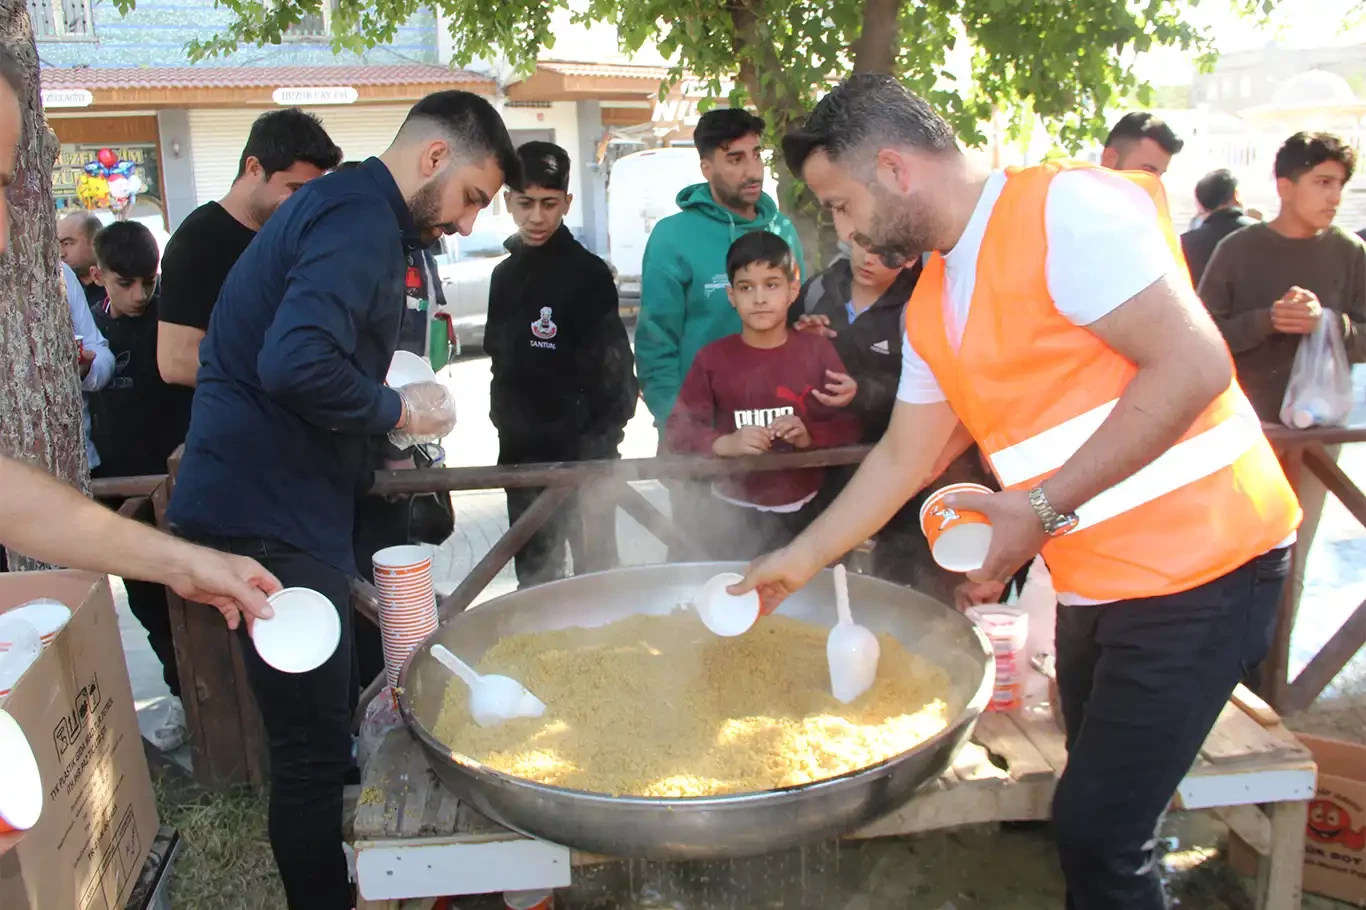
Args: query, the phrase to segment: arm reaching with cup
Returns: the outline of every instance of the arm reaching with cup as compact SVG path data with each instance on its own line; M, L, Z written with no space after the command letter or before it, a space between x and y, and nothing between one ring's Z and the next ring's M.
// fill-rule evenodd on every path
M255 561L199 547L123 517L98 504L48 474L8 458L0 457L0 544L40 560L87 570L166 584L187 600L212 605L222 613L230 628L236 628L244 614L249 621L273 615L266 596L280 589L279 581Z
M438 381L424 381L403 386L400 392L403 408L399 422L389 434L390 441L398 448L405 449L417 443L438 441L454 429L456 422L456 414L454 402L449 393Z
M818 571L873 535L894 513L932 478L931 472L959 422L947 403L915 404L899 401L895 406L889 428L833 504L787 547L754 561L747 570L744 580L728 589L735 596L758 589L764 613L772 612L785 598L806 584Z

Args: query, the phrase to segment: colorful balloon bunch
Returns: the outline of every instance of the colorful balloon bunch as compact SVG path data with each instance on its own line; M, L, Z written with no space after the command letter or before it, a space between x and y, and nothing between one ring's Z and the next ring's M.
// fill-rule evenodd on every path
M98 150L96 160L87 163L77 186L77 197L88 210L106 206L117 214L134 204L137 196L145 187L141 178L136 172L136 163L128 160L121 160L109 147Z

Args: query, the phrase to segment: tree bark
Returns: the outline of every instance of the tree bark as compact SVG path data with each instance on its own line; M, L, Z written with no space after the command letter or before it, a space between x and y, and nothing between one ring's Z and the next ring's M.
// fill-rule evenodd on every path
M8 251L0 257L0 360L7 374L0 386L0 452L33 463L84 490L88 481L73 325L60 274L51 174L59 147L55 136L47 126L41 107L38 58L26 0L0 0L0 48L17 62L29 82L20 103L23 123L17 154L15 181L9 189L10 222ZM42 567L29 559L10 553L9 569ZM50 520L61 522L63 516L55 515Z
M853 46L855 72L892 73L899 48L899 15L905 0L864 0L863 23L859 38Z

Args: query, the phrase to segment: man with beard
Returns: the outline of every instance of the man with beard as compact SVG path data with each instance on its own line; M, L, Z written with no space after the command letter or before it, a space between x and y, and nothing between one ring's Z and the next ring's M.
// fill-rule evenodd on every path
M641 304L636 336L636 369L642 396L661 434L697 352L711 342L741 332L741 323L729 301L726 256L731 244L743 233L765 229L778 235L792 248L799 281L807 277L800 239L793 224L764 191L763 120L743 109L718 108L701 115L693 134L704 182L685 187L675 198L681 212L660 220L651 232L643 258ZM700 506L710 500L709 484L681 481L669 483L673 521L686 536L699 539L704 518ZM671 551L670 558L681 559L683 554Z
M199 351L218 295L230 270L274 211L300 187L338 165L343 155L329 137L317 117L294 108L265 113L255 120L240 158L238 175L223 200L205 203L185 218L167 244L162 261L157 350L158 367L163 379L174 386L194 388L200 364ZM188 419L191 393L185 393L180 402Z
M331 600L342 626L339 647L322 666L305 674L285 674L265 664L244 632L241 640L246 669L269 739L271 843L291 909L348 910L353 906L342 845L342 790L352 757L349 716L360 684L354 675L350 580L356 573L352 542L356 499L371 479L369 441L386 433L399 447L443 437L454 425L454 408L443 386L432 381L390 390L383 382L398 341L405 300L406 254L426 247L444 233L468 234L477 215L505 183L519 184L519 165L505 126L489 102L468 92L444 91L417 102L384 155L304 186L270 219L225 281L204 342L189 434L168 517L181 534L221 550L256 557L286 585L312 588Z
M1301 510L1233 373L1229 351L1192 289L1156 177L1060 163L985 174L969 165L945 120L889 76L861 73L832 91L783 146L787 163L833 213L837 229L892 260L933 251L907 307L902 384L889 428L836 502L789 546L756 562L733 594L757 588L768 610L873 532L921 487L960 420L985 453L1005 492L951 497L950 507L985 513L993 528L990 552L961 591L961 604L995 599L1010 574L1041 551L1058 592L1057 669L1069 756L1053 802L1053 824L1072 910L1157 910L1165 905L1152 851L1160 817L1242 674L1265 656Z

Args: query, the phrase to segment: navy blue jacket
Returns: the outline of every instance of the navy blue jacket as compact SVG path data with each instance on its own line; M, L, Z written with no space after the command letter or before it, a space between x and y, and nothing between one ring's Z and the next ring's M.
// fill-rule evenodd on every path
M201 362L185 453L169 508L169 521L189 534L280 539L345 572L355 574L352 540L356 497L371 481L367 452L370 438L387 433L400 420L400 398L382 383L398 342L405 292L406 252L421 246L408 206L385 165L374 157L355 169L333 173L303 187L272 216L237 262L223 285L200 351Z

